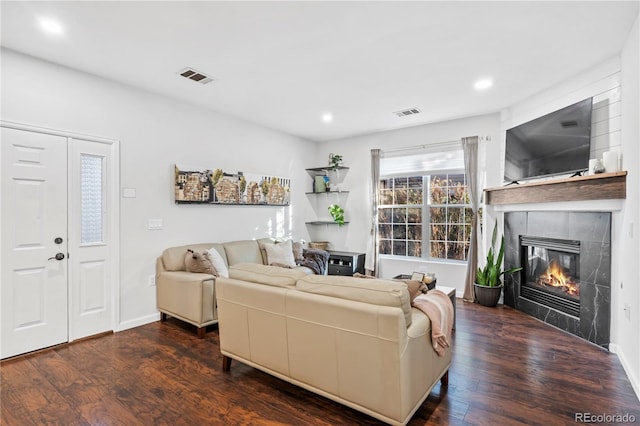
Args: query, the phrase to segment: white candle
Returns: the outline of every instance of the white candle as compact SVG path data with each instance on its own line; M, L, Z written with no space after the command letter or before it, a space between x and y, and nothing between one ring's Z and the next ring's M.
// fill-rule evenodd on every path
M615 151L608 151L603 153L603 161L605 169L605 172L609 173L618 171L618 153Z

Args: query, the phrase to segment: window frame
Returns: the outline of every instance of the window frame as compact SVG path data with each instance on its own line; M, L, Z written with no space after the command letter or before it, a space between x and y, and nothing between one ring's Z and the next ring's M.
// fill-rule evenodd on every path
M454 224L466 227L465 212L472 208L468 193L466 174L464 169L452 169L439 171L427 171L409 176L387 175L381 176L378 189L379 203L377 213L378 239L377 243L380 256L394 258L453 263L466 263L466 257L468 253L467 247L464 259L456 259L445 257L431 257L431 242L436 241L442 241L447 248L449 243L448 221L443 222L446 226L444 240L431 240L432 218L432 208L443 208L445 216L448 220L448 208L459 207L463 210L462 221ZM395 224L394 217L394 209L404 209L421 208L421 224L420 256L409 255L409 242L418 240L409 239L408 228L405 232L405 238L395 238L394 229ZM422 177L422 204L395 204L395 198L392 204L383 204L383 181L393 181L392 195L396 190L396 179L407 179ZM431 188L433 177L438 176L445 176L448 181L452 175L462 175L463 183L466 188L466 202L454 204L447 203L443 204L431 204L432 195ZM405 254L394 254L396 241L405 241ZM389 209L389 222L380 222L380 209ZM390 238L381 238L381 224L390 226ZM388 241L390 246L390 253L382 253L382 241ZM468 239L451 241L469 244ZM405 219L404 225L409 226L409 221ZM444 254L448 256L448 252Z

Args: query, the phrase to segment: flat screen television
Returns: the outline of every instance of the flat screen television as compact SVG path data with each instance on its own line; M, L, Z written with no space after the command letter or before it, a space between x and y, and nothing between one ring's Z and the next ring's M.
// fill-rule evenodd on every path
M580 172L588 169L590 153L592 97L507 130L506 135L504 181L513 182L542 177Z

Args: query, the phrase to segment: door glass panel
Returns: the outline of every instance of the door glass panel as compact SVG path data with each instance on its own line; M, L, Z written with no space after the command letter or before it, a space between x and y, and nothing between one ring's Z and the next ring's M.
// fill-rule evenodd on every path
M103 173L103 157L82 154L80 167L81 183L81 244L103 243L103 240Z

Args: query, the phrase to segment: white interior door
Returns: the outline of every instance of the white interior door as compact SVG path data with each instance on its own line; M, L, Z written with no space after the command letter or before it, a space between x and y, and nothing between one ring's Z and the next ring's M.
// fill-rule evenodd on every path
M2 277L0 296L2 315L0 355L4 358L65 342L68 338L67 185L67 139L63 137L5 128L1 128L2 193L1 202L2 226Z

